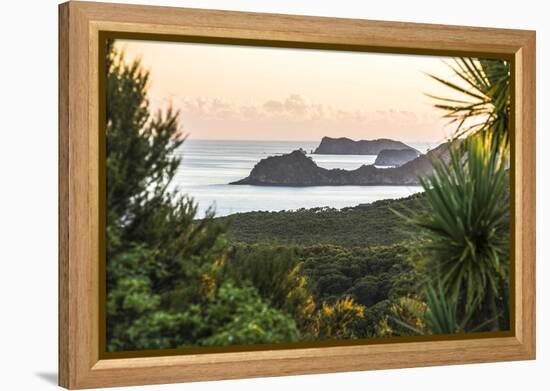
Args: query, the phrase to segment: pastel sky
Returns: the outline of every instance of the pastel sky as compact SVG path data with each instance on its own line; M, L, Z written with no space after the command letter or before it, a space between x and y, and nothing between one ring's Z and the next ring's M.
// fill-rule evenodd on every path
M440 142L450 135L454 128L441 118L443 112L433 107L434 100L424 93L448 97L451 93L448 88L430 79L425 73L429 73L453 80L453 75L445 62L452 59L437 57L311 50L270 48L144 41L118 40L115 47L124 51L127 62L140 57L143 66L151 72L149 94L150 103L154 109L165 108L170 104L180 110L182 131L192 139L319 140L324 136L360 139L391 138L412 142L419 141Z

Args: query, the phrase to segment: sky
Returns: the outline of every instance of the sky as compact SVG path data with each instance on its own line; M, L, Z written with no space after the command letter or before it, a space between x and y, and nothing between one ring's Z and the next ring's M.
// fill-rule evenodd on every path
M318 141L324 136L360 139L390 138L408 142L441 142L451 135L454 127L442 118L443 112L433 107L435 101L425 93L446 97L453 96L449 89L428 77L426 72L451 80L456 80L447 64L453 59L440 57L296 49L252 47L222 45L125 40L117 40L115 46L124 52L126 61L140 59L143 66L150 71L149 99L152 109L165 109L171 105L181 112L180 130L191 139L285 140Z

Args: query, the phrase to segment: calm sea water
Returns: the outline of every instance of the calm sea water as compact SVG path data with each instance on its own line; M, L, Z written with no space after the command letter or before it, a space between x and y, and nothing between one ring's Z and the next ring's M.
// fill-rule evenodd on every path
M177 155L182 159L174 183L178 190L189 195L199 204L199 217L203 217L208 207L214 207L217 217L241 212L295 210L301 208L326 207L339 208L348 207L383 199L394 199L408 196L421 190L420 186L320 186L299 188L293 187L260 186L244 185L229 185L229 183L246 177L257 162L265 157L288 153L301 147L309 153L318 146L318 142L280 141L188 140L177 150ZM326 168L356 169L364 164L373 164L376 155L310 155L319 166ZM418 144L408 144L424 153L427 148L435 146L426 143Z

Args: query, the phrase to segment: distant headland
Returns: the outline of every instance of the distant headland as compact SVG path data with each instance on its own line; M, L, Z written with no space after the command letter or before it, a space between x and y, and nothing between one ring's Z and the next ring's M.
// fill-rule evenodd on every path
M313 152L313 154L328 154L351 155L378 155L383 150L400 150L407 149L415 151L419 153L417 150L399 141L388 139L360 140L356 141L345 137L339 138L333 138L324 136L322 139L318 147Z
M291 186L301 187L306 186L334 186L355 185L362 186L385 185L419 185L418 178L431 174L433 170L432 160L437 159L448 159L448 151L449 143L444 143L425 154L421 154L398 167L386 168L379 168L374 165L363 165L355 170L333 169L327 169L320 167L302 150L297 150L281 156L273 156L260 160L254 167L247 178L230 183L236 185Z

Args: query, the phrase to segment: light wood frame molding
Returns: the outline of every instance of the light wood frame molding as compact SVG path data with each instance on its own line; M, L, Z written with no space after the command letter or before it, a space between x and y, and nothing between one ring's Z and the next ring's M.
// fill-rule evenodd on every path
M535 43L535 32L531 31L330 18L98 3L72 1L59 5L59 384L69 389L303 374L531 359L535 358ZM233 39L254 42L271 42L268 46L306 47L310 45L330 48L338 45L364 51L403 53L508 57L513 61L513 132L512 155L515 172L513 179L513 268L516 277L512 283L514 328L508 337L441 340L425 342L397 342L377 344L221 353L210 353L155 357L101 359L99 349L99 229L99 127L98 68L100 31L108 31Z

